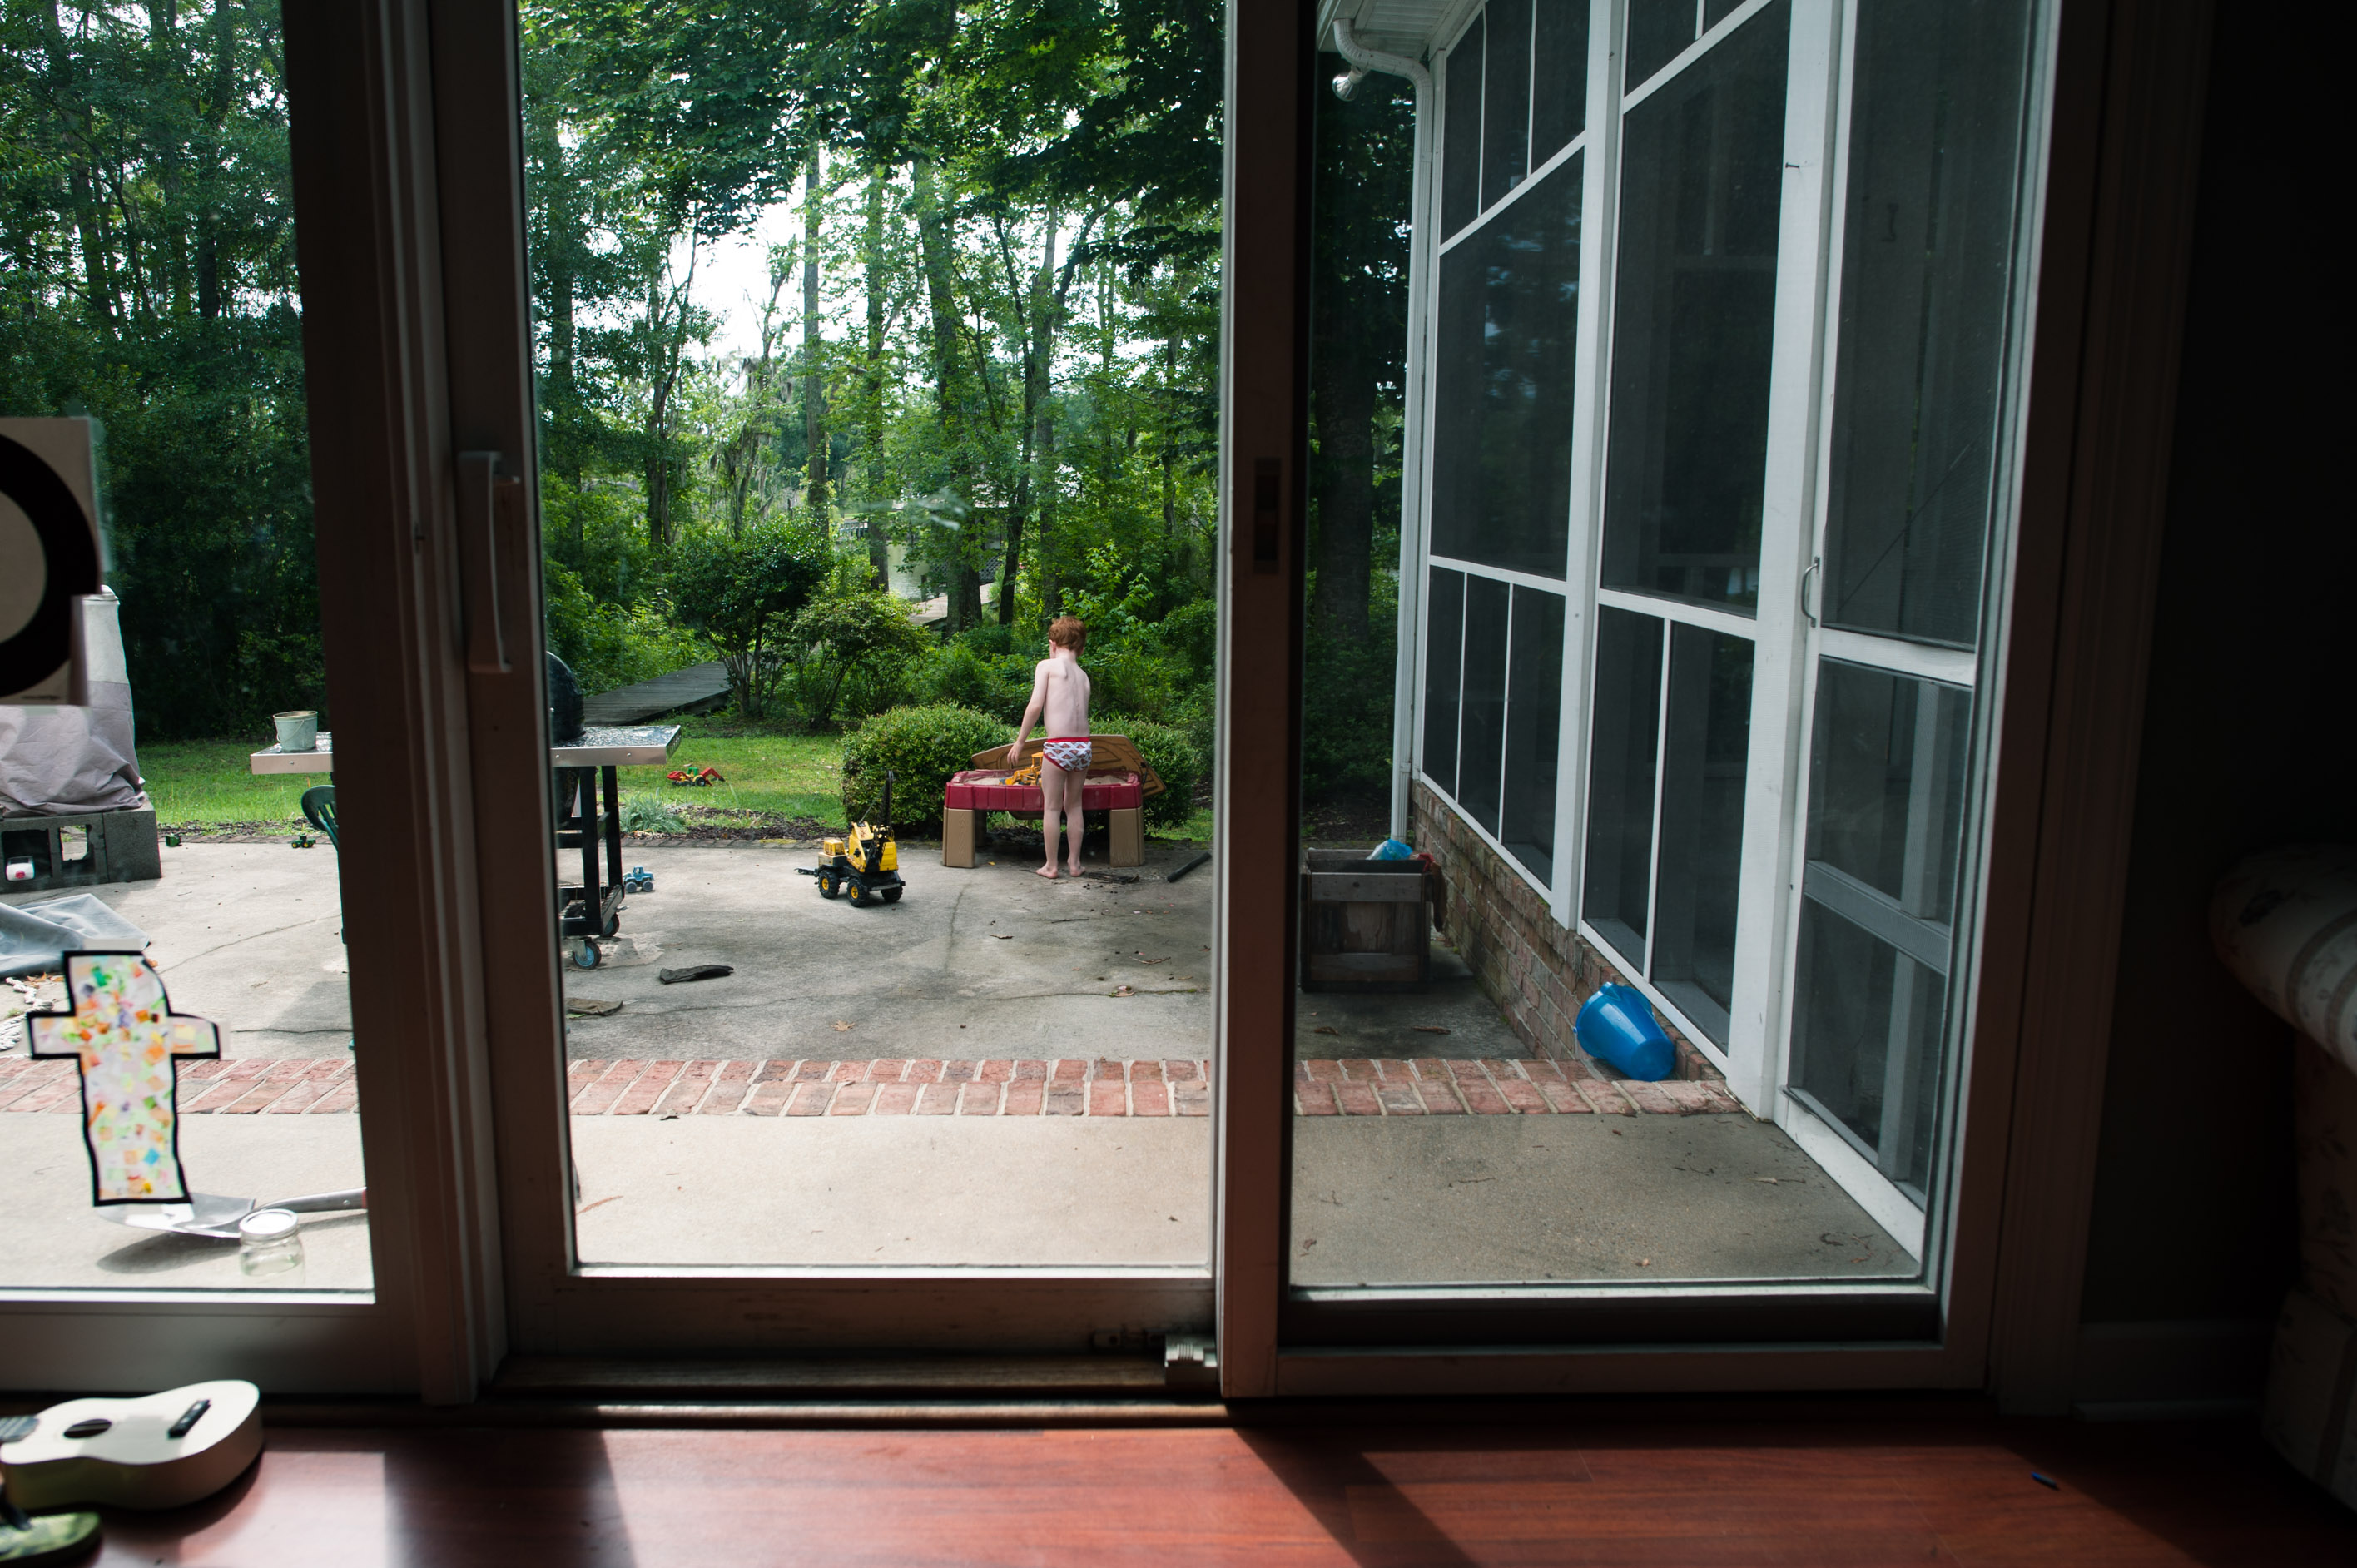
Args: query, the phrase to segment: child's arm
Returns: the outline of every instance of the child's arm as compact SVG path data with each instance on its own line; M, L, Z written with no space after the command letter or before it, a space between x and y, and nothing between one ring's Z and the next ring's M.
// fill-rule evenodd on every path
M1017 736L1009 749L1007 761L1011 764L1019 761L1024 742L1035 722L1039 719L1044 704L1050 671L1050 661L1041 660L1036 668L1034 687L1024 714Z

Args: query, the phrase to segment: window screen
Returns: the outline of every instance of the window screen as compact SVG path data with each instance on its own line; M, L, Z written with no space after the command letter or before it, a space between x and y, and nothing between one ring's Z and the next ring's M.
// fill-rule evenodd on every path
M1442 257L1437 334L1432 549L1438 555L1560 578L1566 567L1583 157L1574 156Z
M1642 968L1649 921L1651 864L1664 623L1661 619L1604 606L1598 610L1582 914L1631 965Z
M1626 119L1602 575L1608 586L1749 607L1757 602L1780 216L1789 0L1779 0L1629 113Z
M1484 23L1478 17L1450 49L1446 69L1442 228L1444 235L1452 234L1472 220L1480 209Z
M1459 695L1461 678L1465 574L1436 566L1428 574L1423 747L1423 770L1444 792L1456 797Z
M1491 0L1483 16L1486 33L1482 123L1482 202L1485 207L1501 199L1525 177L1530 168L1528 129L1530 71L1531 0Z
M1532 48L1530 164L1538 167L1582 132L1586 116L1589 6L1581 0L1540 0L1535 12Z
M1505 730L1509 585L1492 578L1468 576L1465 596L1464 665L1457 800L1475 821L1494 835L1499 828L1500 791Z
M2020 119L2018 102L2026 25L2019 3L1965 6L1917 0L1871 0L1857 12L1857 56L1844 244L1824 617L1830 625L1970 647L1976 641L1984 549L1996 480Z
M1499 836L1505 848L1542 882L1552 882L1557 780L1565 602L1563 596L1517 585L1512 592L1503 793Z

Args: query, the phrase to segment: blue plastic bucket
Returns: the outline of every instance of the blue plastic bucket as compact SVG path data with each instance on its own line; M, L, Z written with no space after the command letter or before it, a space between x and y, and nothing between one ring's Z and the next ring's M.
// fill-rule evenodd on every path
M1602 984L1583 1006L1575 1020L1575 1035L1586 1053L1636 1079L1656 1081L1668 1078L1675 1067L1675 1050L1640 992L1618 983Z

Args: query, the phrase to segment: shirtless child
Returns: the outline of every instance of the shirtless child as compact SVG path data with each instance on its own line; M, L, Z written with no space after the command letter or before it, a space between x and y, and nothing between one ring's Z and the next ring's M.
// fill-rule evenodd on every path
M1060 816L1069 810L1070 875L1081 876L1083 828L1082 791L1091 761L1090 716L1091 681L1078 660L1087 635L1082 621L1066 615L1056 619L1049 629L1049 657L1037 664L1034 687L1018 734L1007 755L1010 767L1020 762L1025 740L1036 722L1041 722L1042 831L1047 861L1036 875L1053 880L1057 876L1057 842Z

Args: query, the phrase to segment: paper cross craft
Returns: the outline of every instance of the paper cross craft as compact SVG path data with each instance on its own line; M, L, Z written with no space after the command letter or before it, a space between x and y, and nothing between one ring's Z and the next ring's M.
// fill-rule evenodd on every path
M218 1027L209 1020L172 1013L161 977L145 955L134 952L71 952L65 954L68 1008L28 1016L32 1056L78 1058L95 1204L186 1202L188 1195L177 1145L176 1060L220 1057Z

